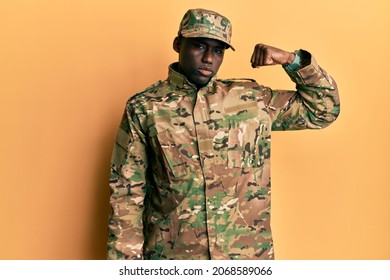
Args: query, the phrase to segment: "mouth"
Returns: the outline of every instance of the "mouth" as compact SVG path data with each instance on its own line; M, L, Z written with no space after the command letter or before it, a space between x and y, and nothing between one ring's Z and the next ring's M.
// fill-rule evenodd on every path
M213 72L208 68L204 67L200 67L199 69L198 67L198 73L199 73L203 76L209 77L213 75Z

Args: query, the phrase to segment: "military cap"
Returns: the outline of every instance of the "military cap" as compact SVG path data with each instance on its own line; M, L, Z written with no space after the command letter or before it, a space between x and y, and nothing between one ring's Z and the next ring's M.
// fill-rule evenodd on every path
M235 50L231 44L232 28L232 24L227 18L220 14L216 12L204 9L189 9L184 15L179 27L178 35L182 35L183 37L190 38L202 37L214 39L221 41L227 44L233 50Z

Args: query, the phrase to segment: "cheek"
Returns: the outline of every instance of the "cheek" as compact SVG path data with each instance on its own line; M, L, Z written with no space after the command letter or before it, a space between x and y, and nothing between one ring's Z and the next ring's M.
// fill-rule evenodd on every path
M190 55L192 56L187 56L184 62L186 64L185 67L189 70L187 71L191 71L197 68L201 63L200 59L196 56L194 55Z
M216 58L214 64L216 70L218 70L222 64L223 60L223 56L222 58L218 57L220 58Z
M186 53L182 53L180 57L182 62L184 62L188 64L190 64L195 60L195 56L194 54L189 52L184 52Z

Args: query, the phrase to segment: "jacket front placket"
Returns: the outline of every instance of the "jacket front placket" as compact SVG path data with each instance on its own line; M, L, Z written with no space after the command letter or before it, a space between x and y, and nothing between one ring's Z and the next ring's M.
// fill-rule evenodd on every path
M215 132L209 128L208 124L211 120L210 115L210 105L207 96L208 87L204 87L197 92L197 95L193 113L195 125L201 167L205 185L206 215L206 226L208 238L210 254L212 255L212 253L217 241L217 236L215 223L213 199L210 192L210 186L215 185L216 175L213 171L214 157L215 156L213 148L213 139Z

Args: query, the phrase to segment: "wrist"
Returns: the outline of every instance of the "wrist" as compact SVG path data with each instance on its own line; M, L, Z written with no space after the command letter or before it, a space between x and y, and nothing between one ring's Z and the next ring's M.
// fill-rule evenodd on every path
M292 64L294 61L294 60L296 57L295 53L290 52L287 59L287 62L282 65L285 66Z
M294 58L293 59L289 64L283 65L284 68L289 71L293 71L298 70L301 66L301 58L298 51L293 52L295 53L290 53L292 54Z

